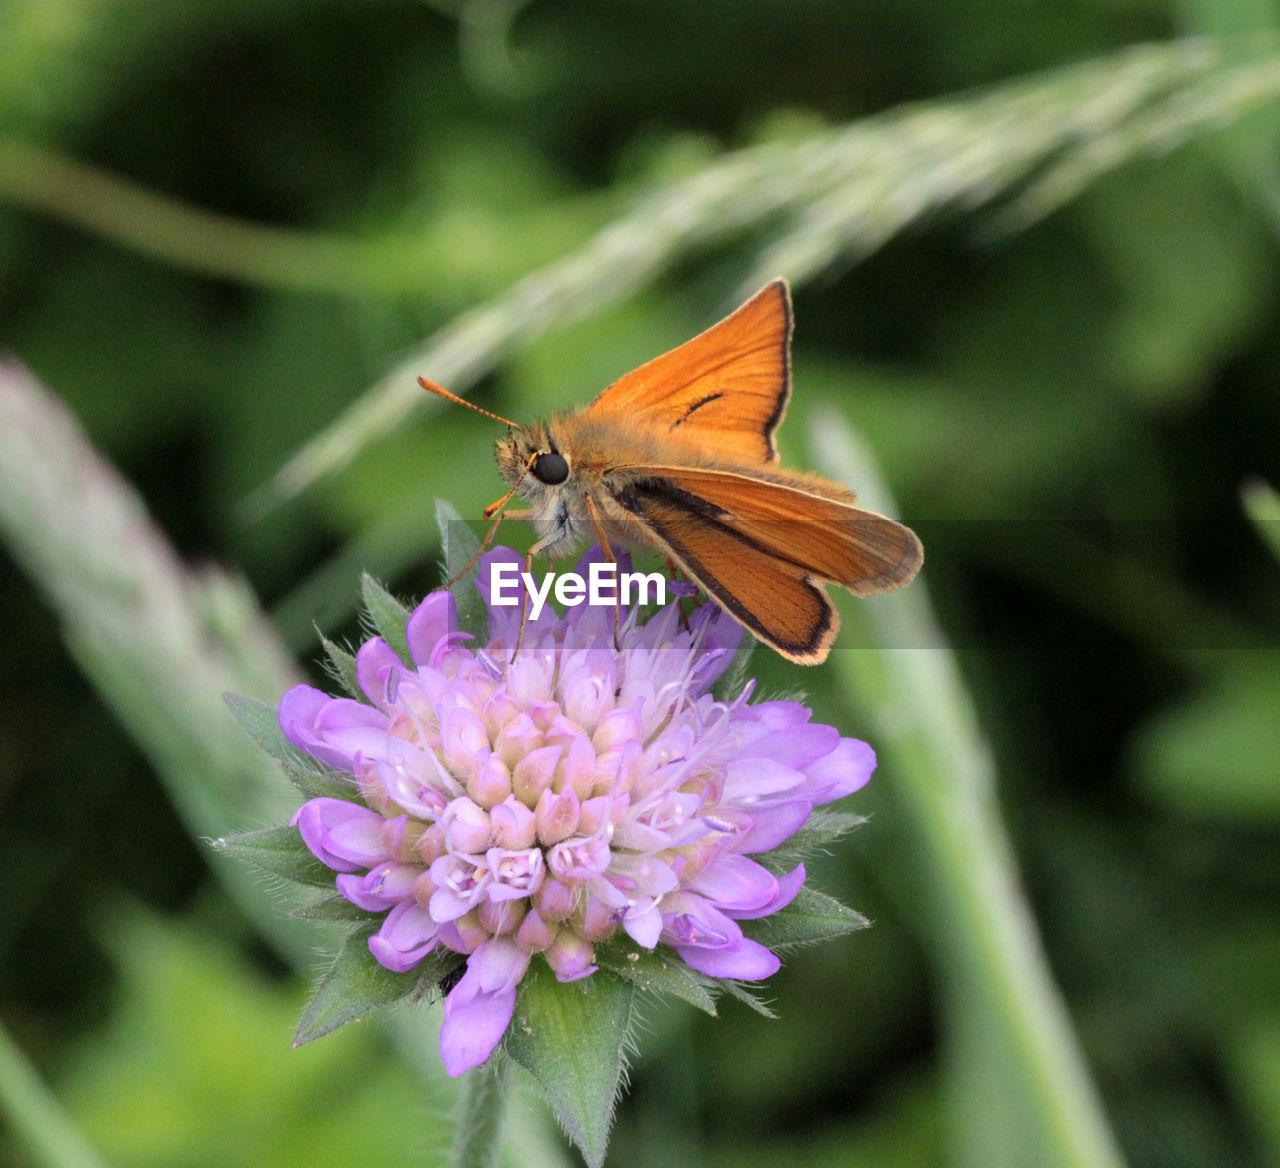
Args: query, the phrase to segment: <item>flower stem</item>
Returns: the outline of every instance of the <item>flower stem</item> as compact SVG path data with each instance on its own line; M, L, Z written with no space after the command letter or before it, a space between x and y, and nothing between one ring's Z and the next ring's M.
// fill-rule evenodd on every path
M226 690L265 697L280 693L294 678L288 655L242 581L216 570L188 570L147 514L140 497L90 445L67 408L15 363L0 360L0 537L58 614L66 638L77 662L148 754L193 833L215 838L256 817L268 823L288 815L289 801L271 761L234 725L220 696ZM283 918L253 877L226 863L219 872L277 945L303 963L313 960L314 934L302 921Z
M978 1166L1035 1164L1048 1168L1118 1168L1123 1162L1083 1059L1018 877L1016 863L996 800L994 763L955 660L934 619L921 581L851 612L842 639L852 647L831 655L849 688L879 722L878 738L897 811L911 836L924 935L941 974L954 1164ZM859 467L859 493L866 506L894 513L868 486L870 458L836 415L816 417L812 430L820 466L837 474L840 467Z
M499 1047L484 1063L470 1071L463 1077L452 1159L452 1168L495 1168L498 1162L503 1114L507 1086L506 1057Z
M992 91L902 109L789 141L771 140L714 159L699 170L650 191L586 241L454 320L409 354L327 428L312 438L249 502L250 514L269 510L350 462L360 451L394 431L412 411L430 407L416 380L423 370L455 392L464 392L505 357L556 327L592 316L646 287L678 257L769 226L769 240L738 293L740 299L780 271L797 284L836 261L870 253L911 224L948 208L978 206L1002 192L1023 190L1005 206L1004 230L1022 227L1060 205L1101 174L1136 156L1167 150L1209 127L1220 127L1275 98L1280 86L1276 58L1239 59L1211 41L1189 40L1131 48L1099 60L1009 82Z
M55 151L8 137L0 137L0 199L47 213L136 252L205 275L266 287L345 294L368 292L383 294L422 290L424 273L434 270L428 242L413 238L357 239L259 224L191 206ZM403 262L406 256L414 257L412 266Z

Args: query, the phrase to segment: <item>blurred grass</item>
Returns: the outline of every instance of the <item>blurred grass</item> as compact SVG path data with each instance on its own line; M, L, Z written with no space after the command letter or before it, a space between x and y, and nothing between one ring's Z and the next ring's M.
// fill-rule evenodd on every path
M183 556L240 565L300 656L315 655L312 624L345 636L364 568L413 593L435 582L434 497L474 514L497 494L492 425L461 410L411 422L420 372L518 419L585 401L611 379L706 324L752 281L781 271L797 281L796 400L780 441L788 465L803 466L806 425L834 406L864 431L929 550L928 583L1001 778L1000 801L1047 954L1125 1155L1133 1165L1263 1165L1277 1161L1275 749L1276 560L1239 505L1243 480L1277 481L1275 67L1267 42L1177 42L1109 55L1169 31L1259 33L1275 23L1270 9L1225 1L1077 9L950 5L788 6L378 5L61 3L0 4L0 290L0 341L54 388L130 477ZM146 592L105 644L67 615L83 603L106 611L132 587L109 574L69 587L95 536L140 571L148 544L102 523L91 486L75 513L28 513L46 551L10 534L10 548L46 593L0 574L8 653L0 664L0 846L13 868L0 948L5 1019L102 1146L129 1164L142 1154L90 1100L112 1099L111 1055L93 1055L94 1018L130 1022L99 1040L173 1052L160 1018L133 1010L121 987L172 968L186 941L140 943L116 907L138 896L171 913L209 899L203 860L169 806L203 815L199 784L257 771L257 759L184 755L193 735L224 736L215 694L237 662L209 653L228 629L242 628L249 666L267 641L241 622L247 594L215 574L176 572L202 621L182 636ZM798 671L757 653L765 689L809 688L819 716L873 739L885 757L858 810L879 813L816 878L877 920L870 933L792 958L772 989L782 1020L655 1018L610 1162L960 1163L955 1110L1009 1103L955 1077L986 1045L981 986L948 979L945 926L921 914L920 857L895 796L905 776L837 669ZM325 448L358 459L248 528L235 505L376 384L398 404ZM46 604L170 784L168 794L69 667ZM203 1092L175 1088L167 1162L196 1163ZM57 476L39 443L6 489L8 514ZM283 1106L260 1146L316 1150L316 1135ZM213 952L239 952L244 928L229 908L213 914ZM188 1012L261 1017L207 985ZM125 664L177 645L203 664L183 671ZM231 783L215 823L256 815ZM108 955L116 934L133 938L137 970ZM829 188L802 163L828 145ZM309 1085L283 1052L282 1092ZM421 1037L400 1039L412 1063L433 1059ZM283 656L248 688L283 685Z

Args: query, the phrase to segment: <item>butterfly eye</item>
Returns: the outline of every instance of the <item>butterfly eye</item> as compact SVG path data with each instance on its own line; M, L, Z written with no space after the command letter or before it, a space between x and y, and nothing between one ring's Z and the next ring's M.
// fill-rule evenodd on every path
M567 460L557 452L539 453L534 461L530 471L541 482L548 485L557 485L566 481L569 476L569 466Z

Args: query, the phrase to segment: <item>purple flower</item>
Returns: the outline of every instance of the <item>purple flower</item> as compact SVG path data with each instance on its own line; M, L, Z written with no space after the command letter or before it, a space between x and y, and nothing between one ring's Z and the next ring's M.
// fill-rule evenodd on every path
M780 876L750 857L775 849L805 823L814 808L862 787L876 764L869 746L809 720L811 712L795 701L750 703L752 684L732 701L718 701L707 690L729 665L742 634L735 621L710 604L686 621L675 603L642 624L634 611L624 614L620 650L614 647L614 608L579 605L561 619L549 608L526 627L519 655L511 662L520 608L496 605L487 586L493 564L523 562L501 547L481 558L476 581L489 607L490 642L474 648L457 628L454 598L448 591L429 594L407 622L408 665L379 637L365 643L356 656L356 675L369 705L297 685L279 703L279 724L294 746L352 778L352 801L322 797L307 802L293 818L308 848L335 873L338 892L364 911L387 914L368 947L383 967L405 972L440 947L466 956L465 971L447 995L440 1051L451 1076L485 1061L510 1024L519 982L537 953L562 982L595 974L595 947L621 931L644 950L664 944L692 969L712 977L754 980L770 976L780 965L773 951L745 936L738 922L767 916L790 904L805 880L803 864ZM601 552L593 548L578 567L584 576Z

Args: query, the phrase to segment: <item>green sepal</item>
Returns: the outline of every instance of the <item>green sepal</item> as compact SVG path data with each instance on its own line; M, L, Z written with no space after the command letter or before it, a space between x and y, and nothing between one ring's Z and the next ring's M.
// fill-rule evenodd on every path
M406 632L410 611L369 574L362 575L362 592L365 608L376 632L405 663L410 661Z
M822 852L843 835L864 823L865 817L843 812L821 809L812 812L805 824L779 846L766 853L751 857L776 875L789 872L799 863L816 853Z
M764 1017L771 1019L777 1019L776 1013L758 997L753 989L749 988L741 982L730 979L716 979L717 983L725 993L741 1002Z
M571 983L560 983L539 961L521 980L512 1021L504 1040L506 1052L535 1077L563 1128L580 1151L590 1168L598 1168L603 1162L615 1105L625 1070L625 1053L632 1044L634 987L601 971Z
M307 798L328 797L362 804L353 776L316 763L305 756L280 762L283 771L296 788Z
M368 910L359 907L341 895L336 895L295 907L289 914L293 918L350 923L367 921L370 915Z
M334 872L320 861L306 846L296 826L286 825L231 836L214 842L215 849L247 862L264 871L296 883L333 889Z
M326 656L326 668L331 677L343 688L348 695L359 700L365 700L357 679L356 656L321 634L321 643Z
M280 727L276 708L257 699L231 692L223 693L223 698L232 715L246 733L274 760L281 763L301 761L305 756L286 739Z
M296 1047L331 1033L342 1025L377 1008L412 996L419 999L433 992L442 980L466 960L450 950L436 949L412 970L404 973L393 972L378 964L368 949L368 941L381 925L381 918L350 934L304 1010L293 1042Z
M280 728L276 709L256 699L230 692L223 695L230 712L239 724L268 755L281 766L292 783L307 797L329 796L354 801L358 796L352 780L320 765L288 742Z
M745 935L773 950L786 949L827 940L869 926L869 919L830 896L803 886L791 903L773 914L759 919L739 922Z
M716 984L714 980L695 971L665 949L647 951L633 946L597 945L595 949L595 961L602 969L648 992L680 998L712 1016L716 1015L714 992Z
M436 503L436 520L440 532L444 557L445 579L450 580L459 575L481 546L478 539L450 502L439 498ZM457 610L458 628L473 632L482 641L487 639L487 612L482 598L474 583L474 565L472 570L455 581L452 587Z

